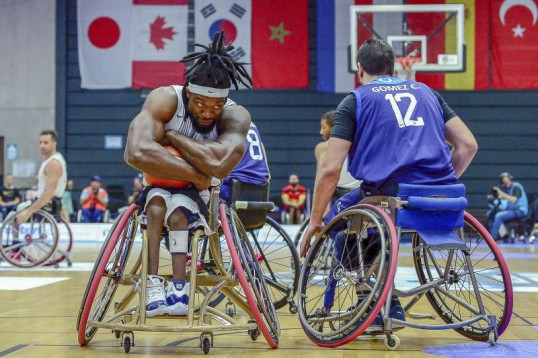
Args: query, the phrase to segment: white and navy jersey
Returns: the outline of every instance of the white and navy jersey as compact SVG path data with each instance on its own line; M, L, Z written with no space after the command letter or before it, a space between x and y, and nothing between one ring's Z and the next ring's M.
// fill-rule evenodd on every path
M176 92L178 100L178 105L175 113L173 117L165 126L165 131L172 130L176 131L179 133L187 136L196 140L205 141L215 141L219 136L217 124L210 133L204 134L197 132L193 125L191 120L185 116L186 112L181 93L184 86L174 85L173 87ZM223 107L227 107L235 104L234 100L228 99Z
M451 151L445 139L445 124L443 110L437 97L425 84L413 81L405 81L390 77L382 77L352 91L357 101L355 111L356 129L349 155L349 170L352 176L370 183L374 183L377 187L386 182L425 184L451 184L457 181L451 161Z
M246 138L246 146L245 153L242 159L225 180L225 182L229 182L233 179L239 180L240 182L260 185L269 182L270 178L270 174L264 147L261 138L260 134L255 124L252 121Z
M43 193L45 191L47 178L44 172L46 166L49 162L53 160L57 160L61 164L62 168L62 173L59 179L56 187L54 193L54 197L61 197L65 190L67 181L67 177L66 162L61 153L56 152L56 153L50 156L50 157L43 161L38 172L38 182L37 197L40 197Z

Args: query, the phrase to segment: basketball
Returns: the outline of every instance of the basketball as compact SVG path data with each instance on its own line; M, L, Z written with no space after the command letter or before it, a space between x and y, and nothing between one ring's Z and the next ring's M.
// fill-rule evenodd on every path
M154 186L161 187L179 189L188 187L190 184L190 182L163 178L160 178L144 173L143 178L144 176L144 185ZM175 156L179 160L183 160L179 151L172 146L168 145L163 147L168 150L168 152Z

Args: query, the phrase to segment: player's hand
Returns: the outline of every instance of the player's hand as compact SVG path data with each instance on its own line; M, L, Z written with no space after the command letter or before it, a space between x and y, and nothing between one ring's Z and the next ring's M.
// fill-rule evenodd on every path
M17 215L15 219L18 224L20 224L26 222L31 215L31 214L28 210L24 210L17 214Z
M208 189L211 185L211 177L208 176L204 174L200 174L199 177L199 179L197 181L193 182L193 184L197 190L198 191L202 191Z
M306 231L302 241L301 243L300 252L300 256L301 258L305 258L310 248L310 242L313 236L317 235L321 230L323 228L323 224L321 221L317 223L315 223L311 221Z

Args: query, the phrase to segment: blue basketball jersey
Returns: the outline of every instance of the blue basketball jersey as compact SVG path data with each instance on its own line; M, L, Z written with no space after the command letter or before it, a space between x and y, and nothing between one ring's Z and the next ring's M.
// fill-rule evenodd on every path
M242 159L225 180L225 183L230 182L233 178L244 183L248 183L258 185L266 183L270 180L270 174L264 149L260 134L257 128L252 121L246 138L246 148L245 153Z
M352 146L349 153L349 171L354 177L379 186L386 182L422 184L451 184L457 181L451 161L451 151L445 139L445 126L442 109L437 98L428 86L415 81L405 81L391 77L382 77L352 91L357 100L356 117L357 126Z

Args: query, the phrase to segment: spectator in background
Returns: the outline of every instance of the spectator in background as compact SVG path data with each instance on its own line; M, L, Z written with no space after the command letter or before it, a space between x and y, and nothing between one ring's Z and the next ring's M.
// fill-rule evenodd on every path
M519 183L513 181L513 176L507 172L502 172L499 177L501 187L494 186L491 193L487 197L490 202L490 210L488 213L488 222L491 235L496 240L502 239L499 230L504 222L525 217L528 213L528 200L523 186Z
M289 184L283 188L281 196L285 211L289 214L289 224L301 224L301 215L305 209L305 205L307 193L307 189L299 184L299 177L295 174L291 174L289 178Z
M19 190L15 188L14 183L14 179L11 174L7 174L4 180L4 185L0 192L0 208L1 220L3 220L7 215L10 212L21 202L20 194Z
M136 199L141 192L143 191L144 187L142 180L142 175L140 174L133 178L133 188L131 193L128 198L128 205L132 204Z
M85 223L94 223L103 221L103 215L107 208L108 202L108 192L103 188L101 188L101 177L96 175L91 178L90 186L86 187L81 193L80 202L82 209L82 216L81 221Z
M72 195L73 191L74 183L72 180L68 180L67 184L66 185L66 189L63 194L61 198L62 206L61 215L64 220L69 223L71 217L74 213L74 208Z

